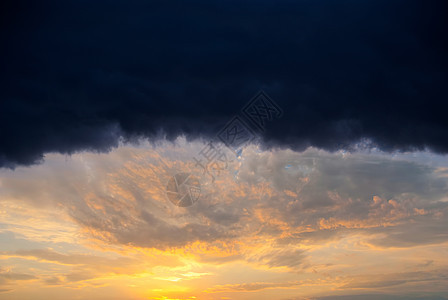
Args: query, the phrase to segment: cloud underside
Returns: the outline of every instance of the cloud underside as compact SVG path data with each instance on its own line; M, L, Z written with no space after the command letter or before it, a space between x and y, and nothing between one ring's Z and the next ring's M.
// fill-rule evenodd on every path
M2 17L7 25L0 28L3 47L0 51L2 64L0 101L0 167L13 167L41 162L46 152L72 153L84 150L103 152L117 146L120 139L131 140L136 137L145 137L155 141L160 135L173 139L183 133L189 138L214 136L260 89L264 89L285 112L283 118L268 124L262 136L267 146L277 145L297 149L313 146L329 150L348 148L361 141L368 140L385 150L429 149L444 153L448 151L446 135L448 126L443 99L447 99L447 46L444 29L446 25L446 2L396 1L346 1L344 5L328 1L305 1L221 2L197 1L193 4L130 1L125 3L91 4L88 10L75 0L56 4L51 1L43 1L38 5L31 3L5 4Z

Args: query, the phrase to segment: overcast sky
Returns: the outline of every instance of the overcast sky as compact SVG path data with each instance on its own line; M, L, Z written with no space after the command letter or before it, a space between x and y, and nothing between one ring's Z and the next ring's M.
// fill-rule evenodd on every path
M264 0L220 1L3 1L0 5L0 292L0 299L323 299L448 299L448 120L446 113L448 57L447 1ZM176 203L177 196L189 196Z

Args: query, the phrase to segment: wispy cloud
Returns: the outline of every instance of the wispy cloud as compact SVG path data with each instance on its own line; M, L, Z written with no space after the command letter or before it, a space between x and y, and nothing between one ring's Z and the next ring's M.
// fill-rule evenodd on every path
M28 169L2 172L2 214L4 222L2 236L11 246L2 248L1 259L15 266L20 259L26 271L35 263L34 269L46 270L51 264L56 270L39 275L39 281L48 286L66 286L103 283L116 277L126 281L132 278L149 278L160 285L189 283L196 286L197 293L206 290L214 293L285 290L285 295L300 290L312 296L312 285L317 284L325 290L387 290L402 286L420 287L448 281L441 271L448 266L445 257L448 238L445 230L448 221L447 178L439 168L430 164L425 153L420 153L421 158L393 157L383 153L331 153L311 148L304 152L285 150L260 150L254 145L244 148L242 159L217 176L214 184L203 184L200 199L195 205L185 208L174 206L165 196L165 186L172 173L191 170L189 159L204 145L200 142L190 142L180 139L173 143L168 142L156 145L123 146L108 154L77 154L67 159L58 155L48 156L45 164ZM233 282L224 270L232 270L238 266L254 273L257 280L248 282L237 276ZM199 288L208 280L215 283L207 288ZM55 224L63 224L60 230L55 230ZM376 277L372 275L382 272L387 275Z

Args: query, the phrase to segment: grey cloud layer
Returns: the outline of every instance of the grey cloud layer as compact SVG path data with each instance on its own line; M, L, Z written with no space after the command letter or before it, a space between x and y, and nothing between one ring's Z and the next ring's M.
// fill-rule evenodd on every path
M447 35L446 1L392 0L295 1L280 0L248 1L158 1L122 0L90 2L69 0L64 1L42 0L37 4L33 1L2 1L0 35L0 65L0 167L13 167L41 162L47 152L72 153L84 150L106 152L117 146L121 138L130 139L142 136L155 140L162 130L170 139L185 133L188 137L213 136L259 89L264 89L284 108L284 117L267 127L263 136L267 146L278 145L299 149L314 146L330 150L348 148L363 138L370 139L385 150L428 149L438 152L448 153L447 88L448 48Z

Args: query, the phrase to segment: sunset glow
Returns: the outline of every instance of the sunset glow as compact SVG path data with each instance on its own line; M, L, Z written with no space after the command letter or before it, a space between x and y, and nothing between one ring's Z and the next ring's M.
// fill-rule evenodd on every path
M392 158L379 152L346 154L310 149L302 153L286 150L258 151L256 146L245 147L239 166L239 176L235 177L232 172L223 173L212 185L202 187L203 198L193 206L185 208L176 207L167 200L164 188L170 173L188 167L188 158L201 148L202 142L189 143L179 138L174 144L166 142L153 147L145 142L139 146L124 145L107 154L80 153L70 156L48 155L43 165L1 172L2 259L2 290L8 297L42 299L55 295L68 299L88 298L103 299L306 299L335 295L383 293L394 294L398 288L410 292L438 295L445 293L448 265L446 176L448 160L424 152L410 158L404 154ZM336 176L332 170L343 165L345 170ZM385 173L380 166L387 163L389 170Z

